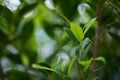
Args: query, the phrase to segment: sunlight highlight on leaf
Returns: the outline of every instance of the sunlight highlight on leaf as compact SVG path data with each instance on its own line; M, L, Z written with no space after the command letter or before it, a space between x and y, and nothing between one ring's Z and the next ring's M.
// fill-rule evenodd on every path
M78 25L74 23L70 23L71 29L71 30L75 36L79 41L80 42L83 40L84 36L84 34L82 28Z
M89 68L93 60L93 58L88 59L90 60L80 61L79 63L84 66L84 72Z
M105 65L106 61L104 57L98 57L94 59L97 61L102 61Z

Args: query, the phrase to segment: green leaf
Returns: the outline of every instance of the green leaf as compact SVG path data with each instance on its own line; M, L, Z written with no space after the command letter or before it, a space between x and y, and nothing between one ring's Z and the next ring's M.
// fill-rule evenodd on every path
M52 67L48 64L43 62L39 62L41 63L37 63L41 66L47 67L50 68Z
M86 50L85 49L91 42L92 41L88 38L85 38L82 42L82 50Z
M71 29L71 30L74 35L78 40L80 42L83 40L84 36L84 34L82 28L78 25L74 23L70 23Z
M52 67L48 64L44 62L40 62L34 65L36 65L42 66L43 67L50 68ZM48 73L48 74L52 71L44 69L40 69L40 71L44 73Z
M101 62L106 63L106 61L104 57L98 57L94 59L97 61L103 61Z
M70 25L70 22L66 17L62 15L62 16Z
M11 22L13 18L13 13L6 7L5 6L3 10L2 13L3 11L3 16L7 21L8 23L12 23Z
M63 72L68 62L67 60L64 60L61 65L62 70Z
M91 64L93 60L93 58L91 58L88 60L78 62L82 65L83 65L84 69L83 70L84 72L88 69Z
M79 45L79 42L73 34L69 28L64 27L64 29L72 40L76 45Z
M68 74L69 74L73 66L74 62L75 62L77 57L75 55L72 59L68 68Z
M85 60L87 57L88 51L90 50L91 44L93 41L88 38L85 38L82 42L82 49L83 53L81 59L81 60Z
M21 59L24 65L28 66L29 64L29 58L26 54L22 53L21 55Z
M37 64L33 64L32 67L38 69L46 70L54 72L58 74L63 75L62 73L57 71L57 70L43 66Z
M84 27L83 29L84 31L84 36L90 28L91 28L97 18L94 18L88 22Z
M120 36L117 34L110 31L108 31L108 32L114 40L115 40L120 43Z
M0 21L1 19L0 24L0 30L2 30L5 34L7 32L8 24L7 20L3 17L1 15L0 17Z
M120 26L119 28L120 23L116 22L112 22L114 23L107 24L106 27L108 30L114 29L117 30L115 29L120 30Z
M23 27L21 31L20 38L23 43L24 43L29 40L34 30L34 25L32 21L30 21L26 23Z

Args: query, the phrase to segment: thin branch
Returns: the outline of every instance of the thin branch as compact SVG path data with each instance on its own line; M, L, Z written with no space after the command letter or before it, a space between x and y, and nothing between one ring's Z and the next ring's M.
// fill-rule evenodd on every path
M98 26L96 30L95 37L95 39L93 47L93 58L97 58L96 57L98 53L99 40L100 34L102 30L102 26L101 19L103 14L104 8L103 10L103 5L99 3L98 2L97 8L98 6L97 16L98 14L98 19L97 23L98 21ZM94 60L93 63L92 67L93 65L93 70L97 69L96 68L96 64ZM96 76L96 72L93 72L92 77L94 78Z
M78 75L79 79L77 80L82 80L80 76L81 74L80 69L80 65L78 61L77 65L78 69Z
M78 62L77 62L78 74L78 80L82 80L82 78L81 75L82 77L81 72L81 68L79 63L81 58L80 57L82 55L82 51L80 50L79 56L80 54L79 58Z

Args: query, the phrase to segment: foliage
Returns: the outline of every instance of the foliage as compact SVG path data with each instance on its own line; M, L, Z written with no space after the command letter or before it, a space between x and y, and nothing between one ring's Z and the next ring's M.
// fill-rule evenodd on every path
M0 80L119 80L120 78L120 62L119 64L120 56L120 1L118 0L0 0Z

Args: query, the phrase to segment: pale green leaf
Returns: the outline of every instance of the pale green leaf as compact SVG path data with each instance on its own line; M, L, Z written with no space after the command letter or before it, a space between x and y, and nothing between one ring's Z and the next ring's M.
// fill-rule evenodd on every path
M84 72L89 68L93 60L93 58L91 58L88 60L78 62L82 65L83 65L84 69Z
M106 63L106 61L104 57L98 57L94 59L97 61L103 61L101 62Z
M82 42L82 50L86 50L84 49L90 44L91 40L89 38L85 38Z
M84 31L84 36L90 28L91 28L97 18L94 18L88 22L84 27L83 29Z
M63 70L64 72L64 70L67 65L68 61L66 60L64 60L61 65L62 72Z
M68 74L69 74L73 66L74 62L75 62L77 57L75 55L72 59L68 68Z
M62 73L57 71L57 70L47 67L38 65L39 64L33 64L32 67L37 69L48 70L54 72L58 74L63 75Z
M74 23L70 23L72 33L73 33L80 43L83 39L84 37L84 34L82 28L78 25Z

